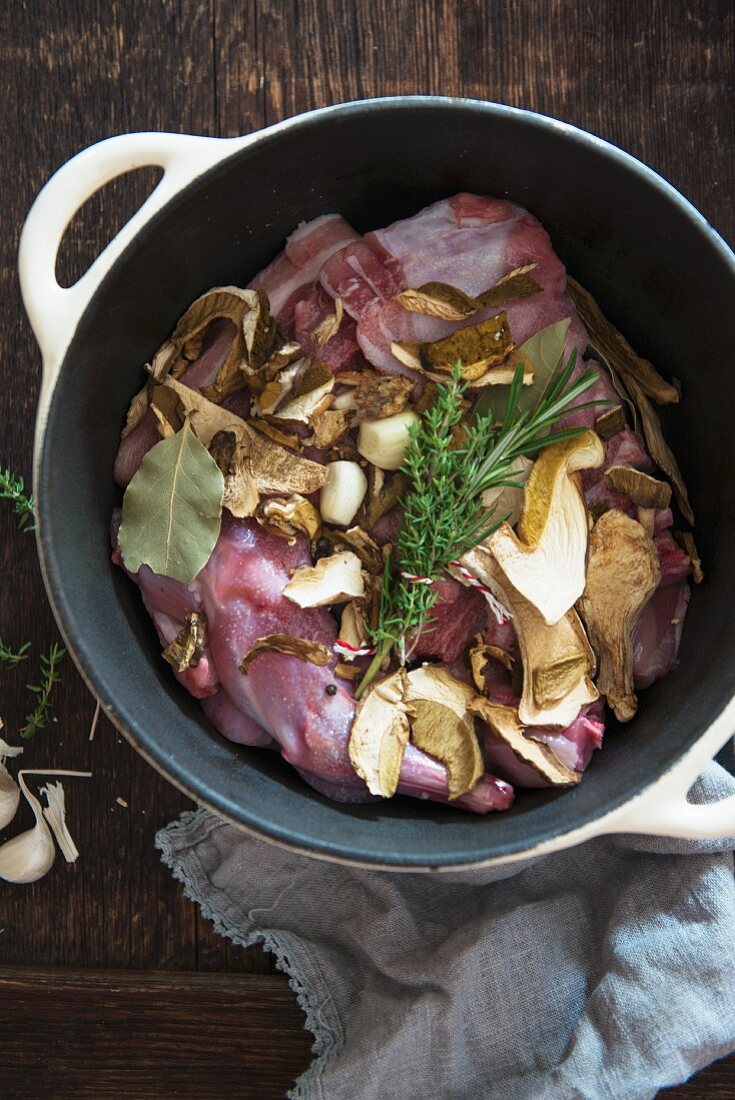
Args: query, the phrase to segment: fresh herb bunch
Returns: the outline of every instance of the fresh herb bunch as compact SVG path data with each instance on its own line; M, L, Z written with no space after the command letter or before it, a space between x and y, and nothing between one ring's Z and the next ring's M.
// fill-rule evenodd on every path
M401 575L405 573L437 581L451 562L488 537L506 517L482 506L482 494L493 487L518 486L510 468L517 457L534 455L540 448L578 435L584 428L574 427L553 431L553 426L585 391L597 381L598 373L591 369L569 384L577 356L573 351L566 366L553 379L533 410L518 409L523 382L523 365L517 367L509 392L504 422L497 426L492 408L469 423L463 423L465 385L461 377L461 363L456 365L448 382L440 386L433 405L410 432L410 441L403 469L412 485L402 501L404 512L402 527L384 571L379 622L369 635L377 651L355 694L358 699L380 669L394 645L404 665L438 595L433 584L417 583ZM581 409L600 403L592 401L576 406Z
M0 469L0 499L12 500L14 507L14 511L18 518L18 527L29 532L34 530L33 520L34 504L33 497L25 494L24 478L16 477L7 469Z
M14 667L23 660L27 658L30 645L30 641L23 644L18 651L14 652L0 638L0 663L6 664L10 667Z
M20 736L25 739L29 739L39 730L45 728L48 724L52 708L51 695L53 687L60 679L59 666L66 653L66 649L54 642L47 654L41 657L42 680L40 685L27 685L29 691L36 695L37 699L35 708L26 718L25 724L20 731Z

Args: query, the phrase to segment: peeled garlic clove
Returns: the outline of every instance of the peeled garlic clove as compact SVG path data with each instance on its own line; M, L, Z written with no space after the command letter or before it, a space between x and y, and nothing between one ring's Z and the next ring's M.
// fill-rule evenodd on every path
M320 512L324 521L339 525L349 525L358 511L367 491L367 479L361 467L355 462L341 460L327 464L327 479L320 493Z
M20 789L8 772L4 764L5 758L18 756L23 751L22 747L13 747L7 744L4 740L0 739L0 831L12 821L17 811L20 798Z
M384 470L396 470L403 464L409 443L409 429L420 422L419 416L410 409L383 419L361 421L357 446L358 452L377 467Z
M55 846L49 829L43 816L42 808L38 800L28 789L21 770L18 775L18 781L25 797L32 809L37 822L34 827L4 843L0 848L0 878L13 883L24 884L35 882L46 874L52 866L55 858Z

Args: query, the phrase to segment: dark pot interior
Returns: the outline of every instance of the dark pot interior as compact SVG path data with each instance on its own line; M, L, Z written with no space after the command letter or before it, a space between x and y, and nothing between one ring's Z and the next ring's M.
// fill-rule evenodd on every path
M718 715L735 689L734 541L732 459L728 450L735 422L731 369L735 260L704 221L654 174L609 146L537 116L477 103L408 100L359 104L306 116L237 153L186 189L149 224L119 260L89 305L68 351L51 406L38 480L43 551L50 594L77 661L123 732L166 775L214 810L267 836L313 851L364 861L409 866L467 863L525 850L601 816L627 800L675 762ZM458 189L508 197L530 208L543 222L567 268L589 288L638 350L684 383L684 402L664 417L668 439L679 457L697 516L697 537L708 579L692 600L677 670L642 696L639 714L629 728L611 731L581 786L563 794L521 792L511 813L482 818L405 798L363 807L337 805L314 793L271 753L232 746L207 725L197 705L169 675L138 592L110 562L108 532L111 509L120 501L111 474L123 413L141 381L141 367L195 297L213 284L243 284L276 253L297 222L337 210L362 231L382 226Z

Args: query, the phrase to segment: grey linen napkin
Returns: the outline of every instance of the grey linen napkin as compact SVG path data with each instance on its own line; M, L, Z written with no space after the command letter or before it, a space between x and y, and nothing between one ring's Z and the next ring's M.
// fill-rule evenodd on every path
M289 1095L300 1100L642 1100L735 1048L735 896L732 840L695 842L622 836L599 839L565 852L505 867L446 875L401 874L361 870L317 861L262 842L200 810L185 814L156 836L163 859L220 933L245 946L261 941L288 974L314 1037L315 1060ZM713 762L690 793L692 802L710 801L735 792L735 779Z

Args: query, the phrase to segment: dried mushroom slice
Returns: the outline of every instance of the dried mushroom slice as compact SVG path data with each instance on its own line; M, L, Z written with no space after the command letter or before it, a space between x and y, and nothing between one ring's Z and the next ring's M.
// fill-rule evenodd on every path
M325 346L337 333L340 327L344 314L344 308L342 299L336 298L334 312L323 319L312 331L310 335L313 342L320 348Z
M248 437L247 425L242 418L209 400L197 391L169 377L155 389L151 404L160 409L163 415L174 424L172 418L177 409L179 418L188 417L192 428L199 441L208 449L214 436L221 431L228 431L233 433L238 441L246 441Z
M530 766L547 782L554 786L571 786L580 782L582 774L564 765L548 745L525 736L523 726L519 719L518 713L514 708L493 703L485 697L475 697L470 704L470 712L485 721L494 736L511 750L519 761Z
M203 614L195 611L186 615L186 625L177 636L162 652L162 656L178 673L199 665L206 640L206 620Z
M287 494L294 493L308 495L321 489L327 478L327 467L293 453L264 434L264 429L259 423L257 428L247 424L250 435L250 451L249 458L251 470L259 492L266 494L271 493Z
M225 393L244 387L245 379L239 374L245 357L245 345L242 330L243 318L257 306L259 301L257 292L232 286L214 287L195 300L179 321L170 338L163 344L154 357L151 366L152 377L159 382L168 377L178 378L200 351L203 336L214 321L225 318L233 322L236 329L232 346L219 370L214 385L207 388L213 391L213 396L223 397Z
M532 296L540 292L542 288L530 274L537 268L537 263L530 263L517 268L506 274L493 286L478 295L475 300L480 309L499 307L511 301Z
M284 404L279 404L273 415L278 419L285 419L308 423L313 414L324 411L328 403L328 396L334 388L335 378L331 371L323 364L307 362L300 374L295 378L292 391L288 401Z
M614 491L629 496L636 504L645 509L664 509L669 506L671 498L671 488L668 484L634 468L622 465L614 465L605 470L604 479L608 487Z
M388 797L394 796L398 785L400 770L409 736L409 709L405 699L407 685L405 669L400 670L371 685L356 707L349 742L350 760L357 774L364 780L372 794Z
M224 486L223 505L237 518L245 518L255 514L260 499L256 483L250 468L248 442L237 438L236 434L229 430L220 430L213 436L209 446L209 450L224 477Z
M688 531L675 532L675 538L689 556L692 567L692 577L695 584L701 584L704 579L704 573L702 567L701 559L694 540L692 533Z
M469 706L474 695L472 688L437 666L425 665L407 674L408 686L405 697L413 714L410 722L412 743L418 748L439 760L446 768L450 802L468 792L478 783L484 772L484 765Z
M338 410L329 408L322 411L318 411L311 414L310 423L313 433L308 440L309 444L321 450L326 450L332 447L344 437L351 427L351 413L346 410Z
M604 448L595 433L587 431L575 437L547 446L539 455L526 483L517 536L508 523L502 524L487 543L512 586L537 608L549 625L559 621L574 604L584 590L588 523L586 506L581 489L573 474L580 469L599 467L604 462Z
M581 708L599 697L592 679L595 668L595 658L576 612L571 610L553 625L549 625L534 605L515 589L488 547L481 544L459 560L473 575L489 588L502 605L510 610L518 639L524 673L519 718L523 726L569 726L578 715Z
M123 439L133 431L144 417L149 407L150 399L150 383L146 381L145 385L132 399L126 415L126 422L121 432L121 439Z
M282 593L285 597L302 608L324 606L342 603L355 598L365 597L365 584L360 559L350 551L346 551L322 558L313 566L306 565L297 568Z
M478 312L479 306L474 299L457 288L448 284L432 280L414 289L407 289L396 296L395 301L408 311L439 318L448 321L458 321L466 319Z
M376 377L368 375L358 383L354 393L354 398L359 416L368 419L382 419L402 412L405 408L414 385L413 380L400 375Z
M604 412L596 418L595 425L595 431L601 440L606 441L624 429L626 425L625 414L622 405L615 405Z
M345 531L332 528L324 528L324 535L335 548L344 547L354 552L359 558L365 571L374 576L381 576L384 568L384 562L380 547L362 527L354 526Z
M469 651L470 668L473 682L478 692L485 693L485 672L488 660L492 659L496 660L505 667L507 671L513 673L515 662L512 656L502 648L484 643L482 635L477 634Z
M258 639L241 660L239 667L242 674L247 675L251 663L259 654L267 652L276 652L295 657L320 667L328 666L332 658L330 651L325 645L306 639L282 633L276 633Z
M356 650L362 647L366 639L366 618L364 610L364 600L352 600L343 607L340 623L339 639ZM354 656L351 655L345 658L349 661L355 660Z
M300 494L293 494L287 497L275 497L267 499L260 504L255 514L258 523L267 530L278 537L286 539L293 546L300 535L312 540L317 539L321 531L321 517L312 503Z
M422 345L419 352L419 358L422 368L428 372L450 373L458 361L462 363L462 376L465 381L472 382L486 374L490 370L505 363L515 348L505 312L501 312L497 316L473 325L463 327L443 339Z
M638 707L633 682L633 661L632 632L643 610L659 583L660 573L658 557L654 543L638 523L620 511L610 510L602 515L595 525L590 538L587 583L578 607L599 662L598 689L604 695L619 721L629 721Z

